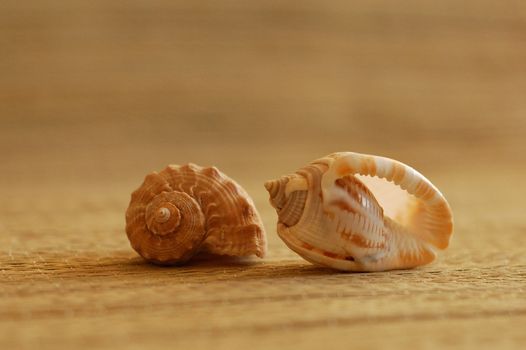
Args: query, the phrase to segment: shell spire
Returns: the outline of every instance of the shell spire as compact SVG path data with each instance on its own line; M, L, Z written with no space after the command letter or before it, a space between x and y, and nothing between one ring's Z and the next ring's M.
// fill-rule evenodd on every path
M262 258L266 252L266 240L265 231L259 215L251 198L241 186L214 167L205 168L194 164L180 165L170 165L160 172L147 175L142 185L132 193L131 200L126 213L126 232L132 246L144 259L157 264L168 265L184 263L200 252L206 252L218 255L243 256L255 255Z
M278 234L288 246L309 261L345 271L376 271L409 268L429 263L435 259L437 249L444 249L448 246L453 226L451 210L443 195L427 178L409 166L388 158L342 151L317 160L293 174L274 181L269 181L265 186L269 192L271 203L278 213Z

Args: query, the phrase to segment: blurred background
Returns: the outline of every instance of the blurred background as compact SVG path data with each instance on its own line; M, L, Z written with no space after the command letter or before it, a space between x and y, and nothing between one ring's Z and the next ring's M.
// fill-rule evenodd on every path
M171 163L192 162L216 165L242 182L260 181L294 170L309 161L334 151L348 150L391 156L423 170L433 167L445 172L458 172L459 168L478 164L485 168L509 159L524 160L526 121L526 4L521 1L289 1L230 1L208 2L180 1L67 1L53 0L31 1L3 0L0 9L0 146L2 186L53 185L70 186L117 183L135 187L145 173Z

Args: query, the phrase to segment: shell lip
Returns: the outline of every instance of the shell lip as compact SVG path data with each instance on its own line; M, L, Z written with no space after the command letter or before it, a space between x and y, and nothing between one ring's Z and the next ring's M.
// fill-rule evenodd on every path
M278 223L278 235L288 247L307 261L314 264L335 269L342 272L348 272L352 271L357 272L364 271L354 257L350 256L344 256L330 252L326 252L322 253L322 251L312 246L298 238L288 232L288 227L281 223ZM326 261L331 261L334 262L330 264ZM285 232L290 234L284 234Z
M421 222L431 222L424 227L412 232L423 240L430 243L438 249L445 249L449 244L453 231L453 214L448 202L438 188L422 174L406 164L390 158L350 152L336 152L324 158L330 164L329 169L322 178L322 183L324 198L326 188L330 188L333 181L347 175L357 175L379 179L391 183L415 198L420 203L427 209L421 212L409 213L403 215L426 215L425 219L420 219ZM385 216L397 221L397 217L385 212ZM401 208L406 211L411 209L405 206ZM401 225L406 226L407 222Z

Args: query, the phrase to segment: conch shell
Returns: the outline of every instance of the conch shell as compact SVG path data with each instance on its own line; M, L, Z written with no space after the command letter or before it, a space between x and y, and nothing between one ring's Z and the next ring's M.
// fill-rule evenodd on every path
M132 247L145 259L153 263L164 265L180 264L186 262L199 252L205 252L217 255L244 256L255 255L262 258L266 251L266 237L262 222L252 200L241 186L214 167L205 168L192 164L182 166L170 165L160 172L147 175L142 185L132 193L130 203L126 213L126 232Z
M344 271L378 271L410 268L429 263L435 259L437 249L444 249L448 246L453 227L451 209L443 196L435 186L421 174L407 165L392 159L349 152L335 153L315 161L293 174L264 183L270 195L270 202L278 214L277 230L280 237L289 247L308 261Z

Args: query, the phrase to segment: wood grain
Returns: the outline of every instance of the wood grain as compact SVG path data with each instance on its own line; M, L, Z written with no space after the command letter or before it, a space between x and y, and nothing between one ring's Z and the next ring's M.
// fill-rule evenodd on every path
M0 348L220 348L414 348L523 348L526 343L526 263L525 244L526 98L526 7L522 1L308 1L218 2L150 1L3 1L0 6L0 340ZM342 274L308 264L286 248L275 234L276 215L268 203L262 182L293 171L313 159L341 149L389 156L414 166L432 180L450 200L455 216L455 231L451 247L432 265L412 270L365 274ZM241 183L254 198L269 234L269 256L264 259L197 261L180 268L161 268L145 264L130 248L124 232L124 214L131 193L149 171L188 161L216 166Z

